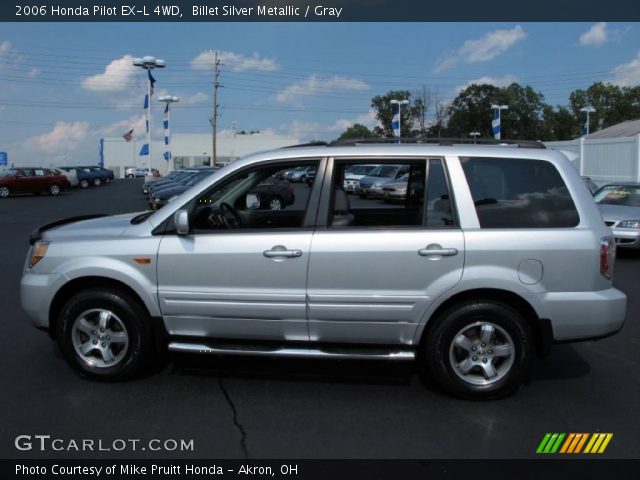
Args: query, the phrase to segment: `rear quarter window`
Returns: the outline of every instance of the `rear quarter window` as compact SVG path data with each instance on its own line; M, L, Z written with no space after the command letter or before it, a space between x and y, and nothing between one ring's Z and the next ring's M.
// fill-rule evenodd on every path
M460 159L472 196L481 228L569 228L577 226L579 222L579 215L572 198L560 174L552 163L542 160L480 157L461 157Z

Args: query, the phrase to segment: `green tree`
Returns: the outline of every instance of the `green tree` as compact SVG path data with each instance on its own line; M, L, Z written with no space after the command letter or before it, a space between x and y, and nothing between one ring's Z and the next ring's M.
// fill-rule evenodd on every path
M492 137L491 121L492 117L492 112L491 105L506 99L501 96L499 88L493 85L485 84L472 84L457 95L447 109L448 119L444 133L445 136L456 137L461 138L468 137L470 132L476 131L481 133L481 136L487 138Z
M638 118L640 114L640 86L632 87L624 87L602 82L595 82L585 90L581 89L574 90L569 96L569 108L577 120L583 124L586 119L586 113L579 111L586 106L593 106L596 111L590 115L590 132L595 131L600 126L605 128L627 120Z
M338 140L351 139L364 138L368 138L375 137L373 133L369 128L362 124L357 123L347 128L339 137Z
M385 95L373 97L371 101L371 107L376 110L376 117L382 125L374 128L374 134L386 137L393 137L393 132L391 126L394 111L397 107L391 104L391 100L409 100L410 104L401 106L401 137L411 137L414 124L419 116L422 109L422 105L417 105L416 102L411 102L411 93L406 90L399 90L397 91L390 91Z

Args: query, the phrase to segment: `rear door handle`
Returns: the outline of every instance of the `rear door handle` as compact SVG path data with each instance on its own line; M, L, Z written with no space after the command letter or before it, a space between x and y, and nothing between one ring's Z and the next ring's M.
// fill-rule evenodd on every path
M434 244L427 246L427 248L418 250L418 254L421 256L454 256L458 254L458 250L455 248L442 248L440 245Z
M264 251L263 255L268 258L297 258L302 256L302 250L290 250L285 247L286 246L278 245L271 248L273 249Z

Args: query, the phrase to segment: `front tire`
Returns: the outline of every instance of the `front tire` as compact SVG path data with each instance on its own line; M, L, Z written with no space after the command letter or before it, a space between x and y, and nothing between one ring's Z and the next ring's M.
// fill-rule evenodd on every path
M469 399L480 399L499 398L515 393L519 387L528 368L532 349L532 332L524 317L515 309L509 305L496 301L472 300L449 308L434 320L435 324L426 337L423 347L427 366L436 382L448 393L457 397Z
M0 189L0 198L6 198L10 195L10 191L9 187L5 186L1 186Z
M106 381L119 381L133 378L141 374L148 367L153 355L153 337L148 314L140 304L126 293L113 289L88 289L75 294L63 307L57 322L56 337L63 355L72 368L80 375L92 379Z
M102 183L101 179L97 178L95 178L93 182L94 186L98 187L102 185Z
M61 190L60 186L56 184L52 184L51 186L50 184L49 191L50 195L55 196L56 196L60 195L61 191Z
M89 186L89 182L85 179L84 179L79 182L80 187L83 189L87 188Z

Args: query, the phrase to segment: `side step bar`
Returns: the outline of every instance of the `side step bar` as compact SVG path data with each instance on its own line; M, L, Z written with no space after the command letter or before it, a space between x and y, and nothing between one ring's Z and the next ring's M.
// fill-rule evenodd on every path
M396 360L415 360L415 352L411 350L372 348L356 348L352 349L338 348L306 348L281 346L273 348L258 346L213 346L204 344L177 342L169 342L168 349L173 352L190 353L205 353L225 355L264 356L271 356L301 358L351 359Z

